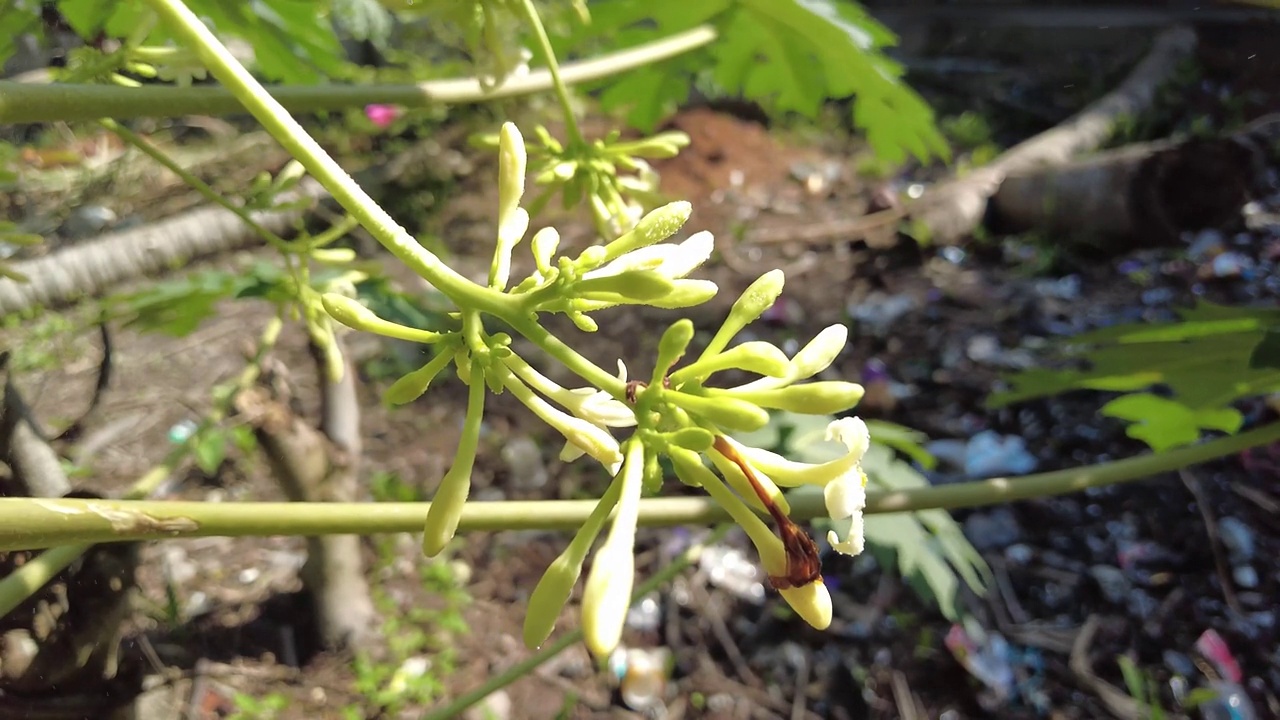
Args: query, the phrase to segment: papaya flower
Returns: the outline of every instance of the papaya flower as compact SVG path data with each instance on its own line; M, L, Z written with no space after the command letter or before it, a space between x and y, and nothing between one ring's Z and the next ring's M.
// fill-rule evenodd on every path
M864 421L855 417L846 417L834 421L828 425L825 439L838 441L845 446L846 452L838 458L819 464L796 462L767 450L745 446L729 438L725 438L749 464L771 479L776 486L789 487L808 485L822 487L826 508L835 528L828 535L828 541L837 552L848 555L859 555L865 546L863 512L865 508L867 476L860 465L870 443L869 431Z

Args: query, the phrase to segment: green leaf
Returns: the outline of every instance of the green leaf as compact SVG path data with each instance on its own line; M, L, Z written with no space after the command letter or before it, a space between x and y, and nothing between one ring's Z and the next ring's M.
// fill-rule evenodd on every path
M1262 338L1255 347L1250 357L1249 365L1250 369L1280 369L1280 326L1272 326L1265 331Z
M1035 368L1006 377L1012 389L989 397L986 404L989 409L1078 389L1130 392L1164 384L1171 390L1174 399L1193 409L1221 408L1238 399L1280 390L1280 368L1251 368L1251 355L1263 340L1266 329L1280 323L1280 310L1269 308L1230 308L1202 302L1196 307L1179 312L1183 321L1161 325L1139 324L1119 326L1085 334L1058 344L1056 350L1061 359L1089 365L1087 369L1057 370Z
M225 271L204 271L179 279L158 283L136 293L116 296L108 300L117 319L123 318L126 326L145 332L157 332L179 337L189 335L205 320L215 314L217 302L231 297L254 279Z
M43 27L40 16L40 3L32 2L8 2L0 4L0 28L5 28L6 32L0 33L0 67L18 50L18 40L25 34L31 34L39 45L43 39Z
M207 475L213 476L226 458L228 439L226 434L222 429L212 428L198 436L192 450L197 467Z
M853 96L853 124L866 131L871 148L891 163L912 155L924 162L934 157L949 158L949 146L935 124L932 109L902 81L903 69L883 55L883 49L896 43L894 35L853 3L830 0L656 0L618 0L591 6L592 25L559 44L562 51L600 43L622 48L711 23L719 30L719 39L708 47L595 84L607 88L601 99L606 110L628 109L627 121L647 132L677 103L687 98L690 77L708 68L712 80L728 95L740 95L759 102L774 113L795 112L814 119L827 100Z
M377 0L333 0L333 15L335 20L355 39L369 42L380 50L385 48L393 27L392 14Z
M1122 396L1104 405L1101 410L1102 414L1133 423L1125 430L1129 436L1144 442L1157 452L1196 442L1199 438L1202 430L1217 430L1228 433L1235 433L1243 424L1243 416L1233 408L1209 408L1194 410L1181 403L1151 394L1143 393Z

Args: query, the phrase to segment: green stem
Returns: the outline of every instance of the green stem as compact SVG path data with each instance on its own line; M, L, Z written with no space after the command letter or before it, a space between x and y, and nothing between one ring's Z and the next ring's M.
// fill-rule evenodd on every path
M148 0L150 4L179 39L194 50L211 74L230 91L276 140L316 178L343 208L395 256L460 306L502 316L515 307L515 302L506 295L476 284L462 276L421 245L366 193L355 181L252 76L229 52L211 31L179 0Z
M571 104L571 99L567 87L560 74L557 58L533 0L522 0L521 6L538 42L539 47L551 78L553 86L563 112L566 130L571 144L584 145L584 140Z
M527 315L519 314L502 318L515 330L589 384L608 393L618 400L623 400L625 396L625 384L615 376L604 370L583 356ZM521 296L509 296L516 300Z
M250 387L260 375L262 362L278 340L283 323L277 316L269 322L263 333L254 356L226 392L215 394L213 406L188 440L168 453L162 462L143 475L124 495L125 500L140 500L152 494L167 478L171 476L193 451L200 433L218 424L225 418L238 391ZM0 579L0 619L5 616L88 550L91 544L80 543L51 548Z
M500 690L534 671L537 667L550 660L566 649L582 640L583 632L580 627L565 634L558 640L471 691L459 697L448 705L425 716L422 720L441 720L458 717L466 710L491 694ZM703 541L690 547L676 559L638 586L632 596L632 604L671 580L688 567L697 562L706 547L720 541L734 525L723 525L718 527Z
M292 536L418 532L423 526L430 503L226 503L0 498L0 551L43 548L69 544L211 536ZM973 507L1071 493L1089 488L1134 481L1280 441L1280 421L1243 433L1169 451L1085 467L1012 478L1000 478L934 487L868 492L867 514ZM517 501L465 504L458 531L577 529L596 507L597 500L567 501ZM638 524L645 526L707 525L732 519L723 508L707 497L669 497L642 500ZM826 515L822 493L796 493L791 501L793 518L801 522Z
M236 205L199 178L179 165L165 153L128 128L109 118L99 119L99 124L154 160L175 174L186 184L208 200L232 212L274 248L284 253L289 249L286 241L254 220L244 208Z
M244 109L237 97L226 88L146 86L134 89L100 85L36 84L0 81L0 125L65 121L94 121L105 116L121 120L143 117L176 117L186 115L222 116L241 113ZM355 85L271 86L270 93L291 112L300 114L344 109L378 103L397 104L411 109L447 104L473 104L543 92L554 86L550 73L540 68L525 76L508 78L501 86L487 92L474 77L400 85ZM704 46L716 40L716 31L707 25L634 48L565 66L560 73L564 83L575 84L593 81L666 59Z

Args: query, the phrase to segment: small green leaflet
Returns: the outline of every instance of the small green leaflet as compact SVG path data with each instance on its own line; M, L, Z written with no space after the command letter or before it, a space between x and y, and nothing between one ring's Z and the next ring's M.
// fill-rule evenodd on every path
M1262 339L1255 348L1250 358L1249 368L1254 369L1280 369L1280 326L1272 326L1266 330Z
M896 163L911 155L924 162L934 157L949 158L949 146L935 125L932 109L901 80L903 70L880 52L897 41L894 35L853 3L830 0L706 0L694 3L683 0L617 0L591 6L592 24L564 43L572 47L608 38L617 46L629 46L712 23L719 32L719 38L707 48L597 84L607 88L601 99L606 109L626 109L628 122L647 132L678 103L688 98L690 74L708 66L712 78L726 93L751 99L778 113L793 112L813 118L827 100L853 96L853 122L867 133L868 144L885 160Z
M393 28L393 19L391 13L377 0L332 0L334 20L355 39L369 42L379 49L385 49Z
M1087 369L1057 370L1037 367L1006 377L1012 389L990 396L985 405L991 408L1080 389L1134 393L1160 385L1170 390L1167 398L1144 393L1119 398L1103 408L1104 414L1137 424L1127 430L1130 436L1148 443L1155 451L1195 442L1203 430L1236 431L1240 425L1240 415L1228 406L1235 401L1280 390L1280 348L1275 329L1280 322L1280 310L1272 308L1232 308L1204 302L1179 312L1182 321L1158 325L1142 324L1123 325L1081 335L1058 345L1057 352L1063 359L1086 363Z
M1130 437L1144 442L1156 452L1194 443L1199 439L1202 430L1213 430L1229 433L1238 432L1243 422L1243 416L1234 408L1206 408L1194 410L1178 402L1147 393L1136 393L1122 396L1104 405L1101 414L1133 423L1127 427L1126 432Z

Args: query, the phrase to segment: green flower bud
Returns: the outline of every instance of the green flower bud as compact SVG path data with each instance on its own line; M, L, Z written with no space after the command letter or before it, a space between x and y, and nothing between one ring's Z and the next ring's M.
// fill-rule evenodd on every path
M535 233L531 241L532 254L538 271L549 278L553 270L552 261L560 241L560 235L554 227L549 226L541 229Z
M563 153L563 147L559 141L542 125L537 125L534 130L535 134L540 142L554 155L558 155Z
M478 367L471 367L467 412L462 433L452 466L446 473L430 503L423 534L423 553L429 557L436 557L453 538L469 492L483 416L486 387L482 377L483 371Z
M680 279L674 281L675 287L667 295L648 302L647 305L657 308L668 309L679 309L696 306L706 302L714 297L718 291L718 287L713 281L701 280Z
M544 643L554 629L555 623L581 573L585 558L618 501L623 486L619 480L611 484L565 550L548 568L533 591L528 601L522 637L527 648L536 649Z
M750 285L735 302L721 327L705 349L701 357L708 358L721 352L736 335L746 326L760 317L779 297L784 286L785 276L781 270L775 269L763 275Z
M507 122L502 125L499 136L499 226L506 225L510 217L518 207L524 192L527 156L524 141L518 128L513 122Z
M489 276L489 287L504 291L509 280L512 252L527 231L530 219L527 211L518 206L500 217L497 241Z
M645 458L644 446L636 441L627 446L625 462L618 481L621 486L621 494L615 516L605 541L596 554L584 589L582 605L582 621L584 638L589 650L597 658L607 657L617 646L621 637L634 583L634 545L643 481Z
M698 453L705 452L711 448L714 442L714 435L707 429L696 427L685 427L673 432L664 434L664 438L670 446Z
M310 251L310 257L317 262L334 265L350 263L356 260L357 256L355 250L350 248L315 248Z
M633 229L605 246L606 260L611 260L633 250L660 242L672 236L685 224L691 213L691 204L685 201L676 201L656 209L644 216Z
M454 354L451 350L446 348L437 353L428 363L398 379L383 392L383 401L390 405L399 405L414 401L424 393L434 378L454 360Z
M670 379L675 386L692 379L704 380L716 372L731 369L736 369L771 377L785 377L792 366L784 352L768 342L760 341L750 341L736 346L715 356L700 360L673 373Z
M353 329L364 331L411 342L434 343L446 336L442 334L404 326L380 318L357 300L337 293L325 293L321 298L321 304L330 317L342 324Z
M577 296L589 300L593 299L609 302L644 302L659 298L671 292L675 286L674 281L662 274L651 270L626 271L618 274L582 279L572 285L572 292Z
M664 482L665 474L658 457L657 453L647 453L646 457L643 476L643 488L645 493L652 494L658 493L661 489Z
M290 160L282 170L277 175L272 184L275 192L279 193L290 189L296 185L306 174L306 169L298 160Z
M686 318L677 321L667 328L662 336L659 343L653 376L649 384L656 386L661 385L669 369L683 356L692 340L695 332L692 321Z
M715 397L699 396L676 391L665 392L663 398L671 404L684 409L695 415L700 416L720 427L739 432L750 432L758 430L768 424L769 418L768 412L754 403L732 397Z
M862 398L865 389L860 385L843 381L821 381L773 389L751 390L733 389L729 390L711 389L706 390L714 398L734 398L747 401L761 407L814 415L835 414L855 406Z
M828 368L847 344L848 330L846 326L837 324L827 327L802 348L791 360L792 369L788 377L793 381L807 379Z
M567 311L565 314L578 329L584 332L596 332L598 329L598 325L593 319L581 312L575 311Z
M692 452L678 451L670 455L677 475L689 485L704 488L709 495L728 512L733 519L740 525L755 545L760 555L762 564L768 573L782 576L786 571L786 551L780 538L743 501L728 488L713 471L704 465L700 456ZM755 506L761 505L753 492L748 491L747 497L751 498Z
M687 134L679 131L668 131L636 142L626 144L625 151L630 155L650 159L665 159L677 156L679 151L690 144L690 139Z

